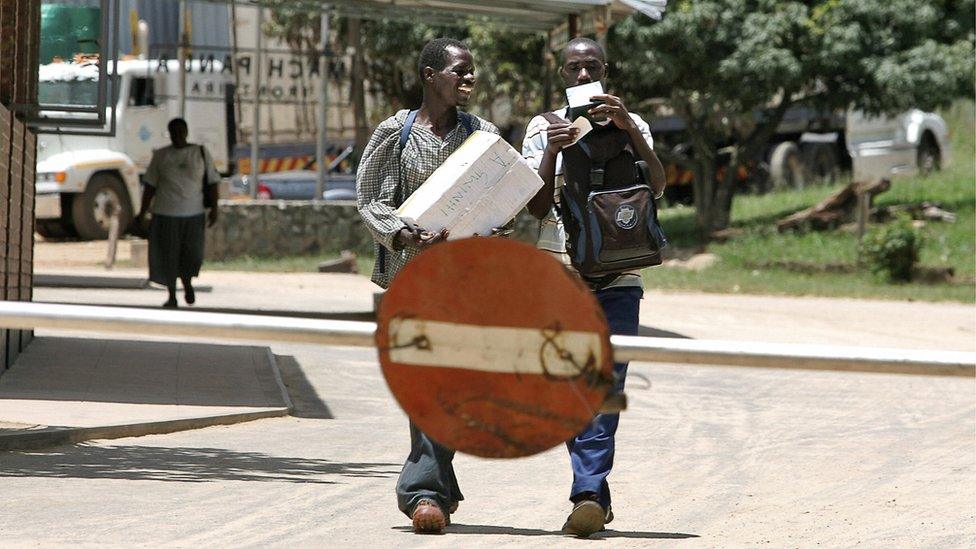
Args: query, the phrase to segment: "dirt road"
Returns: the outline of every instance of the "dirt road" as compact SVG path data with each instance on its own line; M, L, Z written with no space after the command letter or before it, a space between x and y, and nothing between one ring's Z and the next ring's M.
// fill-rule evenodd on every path
M0 529L5 543L15 545L87 544L420 547L547 547L585 544L557 532L568 510L569 464L562 447L525 460L503 461L457 456L456 467L466 497L447 535L421 538L410 534L407 520L396 511L393 487L408 446L407 421L387 391L372 350L274 344L272 351L286 357L284 375L298 405L297 416L167 435L91 443L41 452L0 454ZM628 380L629 410L622 415L612 485L616 519L599 539L612 546L769 547L971 547L976 545L976 384L970 379L634 363ZM966 305L649 292L640 311L644 333L652 335L975 350L976 308ZM368 308L373 287L359 276L207 273L200 280L212 290L197 297L203 306L246 308ZM165 297L158 291L37 289L37 300L151 305Z

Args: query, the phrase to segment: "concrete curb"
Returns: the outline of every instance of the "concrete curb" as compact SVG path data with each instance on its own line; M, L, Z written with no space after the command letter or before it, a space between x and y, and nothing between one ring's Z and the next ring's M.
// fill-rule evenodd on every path
M144 289L149 288L149 280L144 277L82 275L37 273L34 276L34 287L89 289L94 288L109 289Z
M261 411L172 420L92 427L52 427L17 433L8 433L0 434L0 451L27 450L38 449L98 439L112 439L170 433L213 426L235 424L259 419L289 415L290 408L269 408Z

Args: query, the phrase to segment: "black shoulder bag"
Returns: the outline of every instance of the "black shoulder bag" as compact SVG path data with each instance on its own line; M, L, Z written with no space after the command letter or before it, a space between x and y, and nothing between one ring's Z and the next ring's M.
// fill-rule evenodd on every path
M203 162L204 170L202 179L203 199L203 205L206 210L217 206L216 201L212 199L208 190L209 183L208 174L209 173L204 145L200 145L200 152Z

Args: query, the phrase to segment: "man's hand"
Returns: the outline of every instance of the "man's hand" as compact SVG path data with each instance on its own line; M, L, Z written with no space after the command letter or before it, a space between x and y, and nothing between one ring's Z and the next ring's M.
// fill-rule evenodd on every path
M402 228L397 235L397 239L404 245L422 250L447 239L449 235L449 231L445 229L435 233L424 230L417 226Z
M489 234L483 235L476 233L472 236L480 237L481 236L486 236L501 237L506 238L510 236L515 232L513 228L505 227L496 227L491 229Z
M217 221L219 217L219 209L216 207L211 207L208 212L208 227L213 227Z
M589 114L599 117L605 116L614 122L617 127L621 129L628 130L636 128L636 124L630 116L628 111L620 98L609 94L601 94L590 97L591 101L603 101L604 103L589 110Z
M549 125L547 129L547 152L554 154L559 153L563 147L568 145L575 139L579 132L578 128L573 126L569 123L559 123Z

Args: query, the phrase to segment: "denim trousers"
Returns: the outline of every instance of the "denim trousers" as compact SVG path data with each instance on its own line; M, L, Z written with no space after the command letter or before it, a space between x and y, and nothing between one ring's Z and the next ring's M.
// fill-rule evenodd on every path
M615 435L619 420L619 413L597 415L587 428L566 443L570 456L573 473L573 481L569 500L576 502L590 493L595 494L600 504L606 509L611 504L610 489L606 479L612 469L615 450ZM639 306L644 292L638 287L616 287L595 292L605 314L611 333L615 335L637 335L639 323ZM616 381L611 393L623 392L628 363L614 363L614 370Z
M410 422L411 451L402 468L396 487L397 502L400 510L409 517L417 503L423 499L430 499L436 502L446 511L452 503L464 500L453 467L454 451L439 444ZM601 504L606 508L610 503L610 493L606 478L612 467L614 455L614 438L620 414L599 414L585 430L567 442L574 476L571 492L571 501L588 492L597 494ZM638 335L639 305L644 291L638 287L619 287L596 291L595 294L604 311L611 333L617 335ZM613 392L622 392L628 363L614 363L614 371L617 377Z

